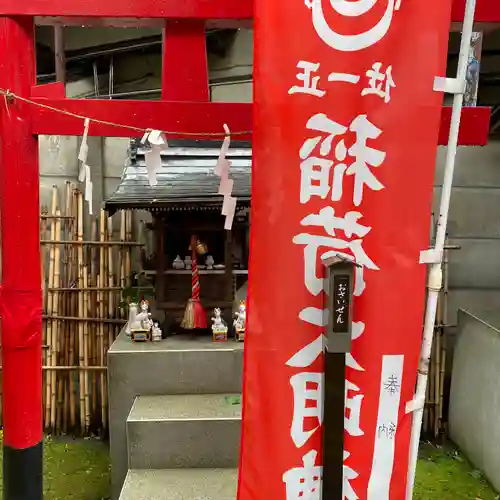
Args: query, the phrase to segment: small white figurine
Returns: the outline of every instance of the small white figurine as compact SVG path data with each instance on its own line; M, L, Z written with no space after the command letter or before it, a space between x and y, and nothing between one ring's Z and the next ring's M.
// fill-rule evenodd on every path
M246 305L245 301L241 301L240 303L238 312L235 312L236 319L234 320L233 324L235 332L236 340L243 341L244 339L246 327Z
M155 322L153 327L152 330L152 341L154 342L158 342L162 340L162 331L160 327L159 326L158 322Z
M139 328L145 330L151 330L153 323L151 319L151 313L149 313L149 302L146 300L142 300L140 306L141 312L136 315L136 324L138 323L140 325ZM136 329L133 326L132 329Z
M227 341L227 336L228 328L225 322L221 316L221 312L220 308L214 308L214 316L211 318L212 322L213 341L218 342Z
M186 256L184 261L185 265L185 267L187 270L191 270L192 266L192 260L191 256Z
M130 303L129 306L129 318L126 327L126 334L127 336L131 336L131 332L132 328L137 329L141 328L140 327L140 322L137 321L138 306L137 303Z
M218 329L222 327L225 327L225 323L221 316L221 309L219 308L215 308L214 311L214 317L211 318L213 324L212 328Z
M212 270L215 263L214 259L210 254L206 259L206 265L208 270Z
M186 266L178 254L177 256L173 262L172 267L173 265L173 269L178 270L182 270Z

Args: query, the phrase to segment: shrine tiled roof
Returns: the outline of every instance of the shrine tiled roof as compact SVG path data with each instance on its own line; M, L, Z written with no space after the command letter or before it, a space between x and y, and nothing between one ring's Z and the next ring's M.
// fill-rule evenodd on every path
M146 149L137 141L132 141L128 161L117 189L105 203L106 209L111 213L117 210L130 208L147 209L158 207L170 208L177 207L218 206L222 204L223 197L218 194L220 179L214 171L220 151L221 141L169 141L169 147L164 149L161 154L162 165L157 174L157 186L149 186L145 160ZM239 205L249 204L251 191L251 149L249 143L233 142L226 157L231 161L230 178L234 180L233 195L237 197Z

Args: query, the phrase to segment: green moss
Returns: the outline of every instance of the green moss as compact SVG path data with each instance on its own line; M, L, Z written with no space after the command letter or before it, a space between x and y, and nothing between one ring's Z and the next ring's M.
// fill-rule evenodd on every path
M44 500L101 500L109 498L110 492L110 467L108 445L98 440L74 440L70 438L53 439L47 438L44 445Z
M414 500L496 500L500 498L493 490L478 470L474 470L464 457L456 451L450 448L437 448L424 444L421 448L421 457L418 464Z
M44 446L45 468L45 493L44 500L103 500L109 498L110 487L109 482L110 472L109 453L107 445L97 440L74 440L69 438L53 439L47 438ZM421 451L421 456L418 466L414 500L500 500L499 496L492 490L479 471L473 469L461 455L451 448L438 448L423 444Z

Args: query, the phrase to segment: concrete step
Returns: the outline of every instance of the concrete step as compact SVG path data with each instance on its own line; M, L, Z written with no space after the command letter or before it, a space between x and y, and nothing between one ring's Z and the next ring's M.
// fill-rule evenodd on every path
M177 469L175 470L129 470L122 491L118 500L235 500L237 491L237 469Z
M173 336L161 342L134 343L122 332L110 349L108 355L108 365L113 377L112 382L120 389L120 385L134 388L135 394L205 394L242 392L243 343L232 341L214 344L211 337L192 338L186 335Z
M231 341L215 344L209 336L194 339L186 335L176 335L161 342L133 343L123 330L108 352L108 385L110 420L110 443L112 467L112 500L117 499L128 469L127 452L126 421L136 395L241 393L244 344Z
M127 420L127 434L129 465L131 469L221 468L233 468L238 466L241 429L241 398L234 394L141 396L136 398Z

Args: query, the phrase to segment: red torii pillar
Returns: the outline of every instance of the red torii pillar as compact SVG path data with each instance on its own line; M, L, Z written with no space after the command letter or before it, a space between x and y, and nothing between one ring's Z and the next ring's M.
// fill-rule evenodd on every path
M37 138L30 133L30 113L26 113L26 105L19 101L11 104L6 96L0 106L0 198L2 251L2 282L0 302L0 313L2 320L3 416L4 431L3 438L4 499L12 500L42 499L42 456L43 450L42 405L42 307L39 224L39 174ZM33 18L27 17L11 18L1 17L0 22L0 85L23 97L31 97L31 87L36 84L36 72Z

